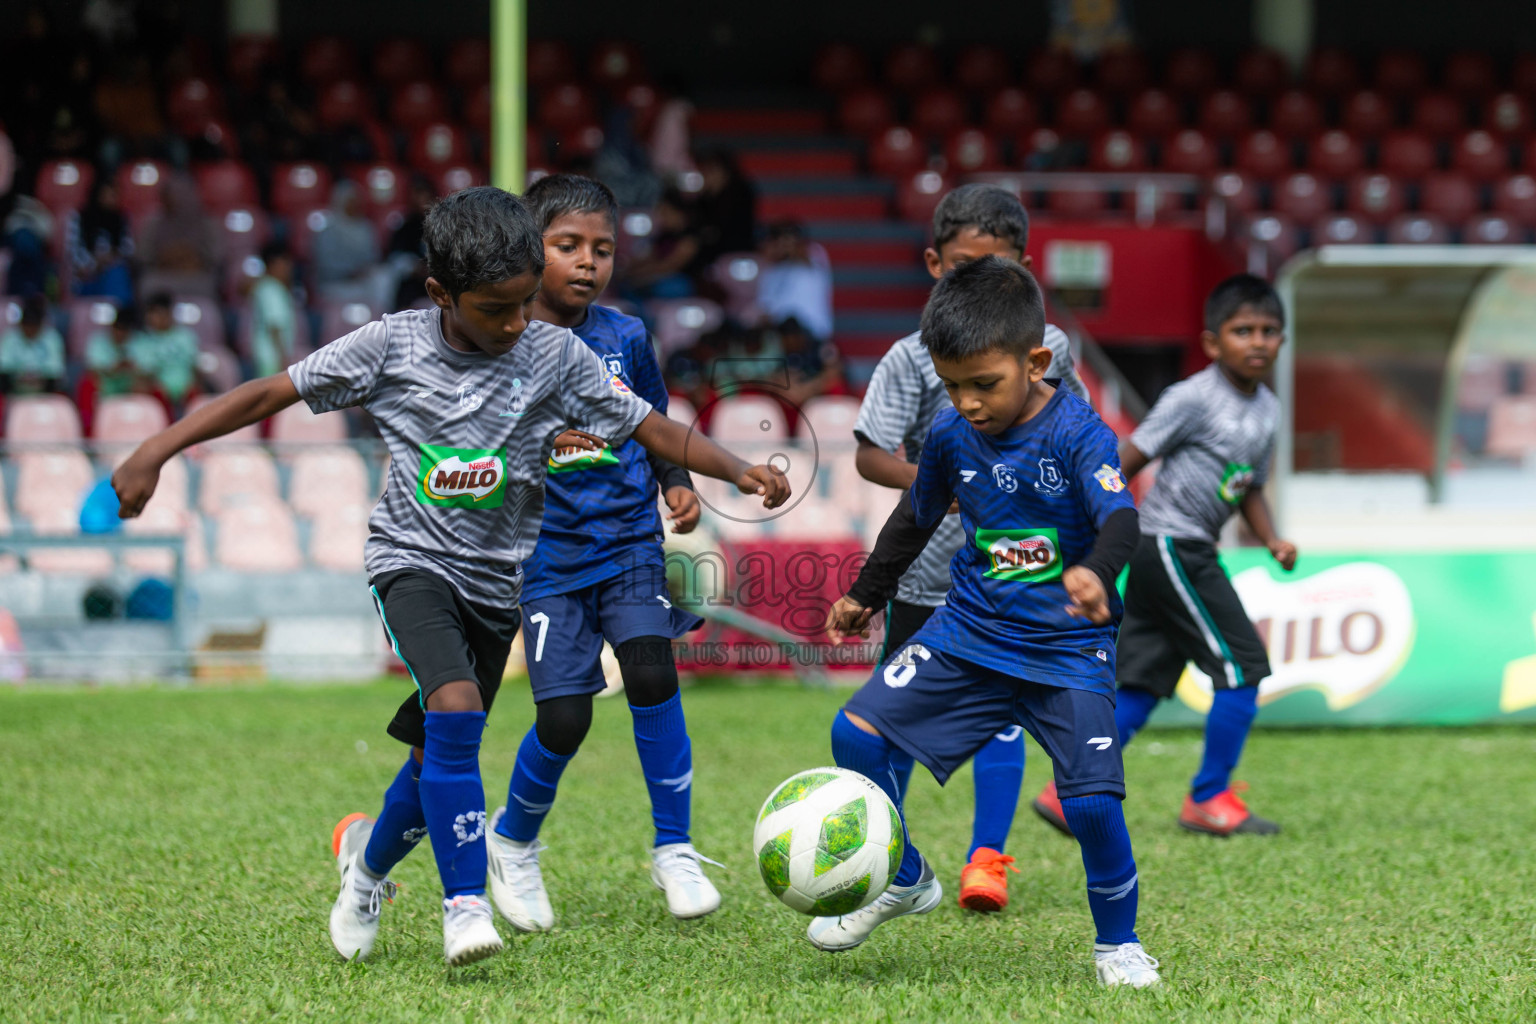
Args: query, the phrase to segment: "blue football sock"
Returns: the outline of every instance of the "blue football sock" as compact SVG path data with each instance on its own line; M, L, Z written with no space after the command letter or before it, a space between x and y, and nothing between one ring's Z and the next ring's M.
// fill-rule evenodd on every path
M1215 690L1212 705L1206 719L1204 750L1201 765L1192 782L1191 796L1197 803L1209 800L1229 788L1231 775L1238 762L1257 711L1258 687L1248 687Z
M422 807L446 898L485 892L487 855L484 839L485 801L479 766L479 747L487 715L482 712L426 712L425 758L421 769L419 789Z
M915 765L915 759L909 754L899 748L892 746L890 752L889 759L892 771L895 775L899 797L898 805L904 803L905 797Z
M890 763L890 754L894 747L884 737L871 734L855 726L841 710L834 720L831 733L834 761L838 766L860 773L875 782L896 805L901 814L900 792L896 777ZM892 884L906 886L916 883L921 876L922 858L911 841L902 812L902 823L905 841L903 859Z
M507 808L497 825L497 833L519 842L529 842L536 838L555 799L560 778L574 754L563 756L552 753L537 740L536 727L530 727L520 746L508 790Z
M378 816L364 853L364 867L376 877L382 878L426 836L426 823L419 791L420 766L409 754L405 763L385 793L383 807Z
M980 848L987 847L1002 853L1012 824L1024 775L1024 746L1021 729L1012 729L994 736L974 757L975 801L972 838L968 858Z
M1088 898L1097 933L1097 942L1116 944L1138 941L1135 931L1138 896L1137 871L1119 797L1107 794L1093 794L1086 796L1061 798L1063 813L1079 843L1087 877Z
M1136 688L1123 688L1116 691L1115 718L1122 749L1131 742L1132 738L1143 728L1159 701L1158 697L1147 690Z
M679 693L658 705L643 707L631 706L635 742L643 774L650 794L656 846L689 842L692 775L691 744Z

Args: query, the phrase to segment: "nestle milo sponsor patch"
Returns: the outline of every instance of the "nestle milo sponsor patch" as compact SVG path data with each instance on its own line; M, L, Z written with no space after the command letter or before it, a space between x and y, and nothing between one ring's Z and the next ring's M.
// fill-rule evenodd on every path
M444 507L485 509L501 507L505 493L507 471L505 453L500 449L467 449L422 445L417 498L423 504Z
M1226 467L1218 491L1221 500L1231 505L1237 505L1241 503L1251 487L1255 478L1255 469L1249 465L1230 461Z
M993 579L1032 583L1059 579L1063 570L1056 528L1020 528L1007 530L977 529L975 535L975 544L987 555L990 565L984 576Z

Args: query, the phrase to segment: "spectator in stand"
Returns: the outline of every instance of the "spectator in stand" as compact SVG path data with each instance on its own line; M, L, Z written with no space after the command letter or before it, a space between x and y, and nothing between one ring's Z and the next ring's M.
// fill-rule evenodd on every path
M145 272L152 272L159 289L170 288L179 294L215 297L217 293L220 246L215 225L205 213L194 182L187 173L177 172L169 175L162 187L162 212L149 220L144 227L139 252Z
M428 275L424 258L423 227L427 213L438 198L434 185L426 176L417 175L412 178L408 193L409 208L404 220L391 237L387 259L396 274L397 283L392 308L397 311L411 308L417 302L427 297L425 282Z
M155 393L169 408L174 418L180 415L186 400L194 391L197 379L198 340L189 328L175 322L173 315L173 300L170 294L162 292L150 296L145 305L143 326L128 343L128 355L135 371L145 377Z
M49 209L33 196L17 195L3 225L4 246L11 250L11 262L8 275L8 292L13 295L28 296L45 292L54 270L49 258L50 245L55 229L55 221Z
M625 297L637 301L652 298L665 299L682 298L694 294L694 284L687 271L696 265L701 248L701 241L686 201L677 190L666 190L652 212L654 228L649 253L634 260L629 266L624 287Z
M129 260L134 256L134 246L127 219L121 210L118 191L111 179L104 176L96 180L87 205L69 218L67 240L69 256L75 271L75 292L83 296L103 296L113 298L120 307L133 301L133 283Z
M30 394L62 391L65 373L64 342L57 329L47 322L48 305L45 298L38 293L24 299L19 325L8 328L0 338L0 391L11 394Z
M77 403L82 411L94 408L95 399L132 393L140 388L140 376L129 356L129 346L137 324L137 313L134 307L126 305L118 309L113 325L96 329L88 338L85 353L86 374L82 381L77 397Z
M792 318L818 343L828 341L833 331L832 294L832 271L824 248L809 242L801 225L792 221L781 221L770 226L761 251L764 264L758 278L758 304L769 324L776 325Z
M700 155L696 163L703 180L703 187L696 200L701 246L691 271L701 274L718 256L728 253L754 250L756 243L756 196L754 187L741 171L733 155L724 150L711 150Z
M294 360L298 311L293 292L295 269L293 258L284 246L275 243L266 247L262 255L265 268L263 275L254 282L250 294L252 356L257 377L267 377L286 369Z
M322 297L336 301L365 302L374 310L381 310L393 297L392 279L387 267L379 267L381 255L377 230L363 212L362 196L354 182L342 181L334 186L325 225L314 237L312 266L317 289Z

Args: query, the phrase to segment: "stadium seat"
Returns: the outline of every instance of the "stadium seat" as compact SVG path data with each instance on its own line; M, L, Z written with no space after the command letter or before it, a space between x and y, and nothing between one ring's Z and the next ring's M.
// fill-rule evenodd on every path
M828 43L819 50L813 61L811 78L817 88L824 92L840 94L867 82L869 73L868 62L862 50L848 43Z
M631 130L638 137L649 137L661 108L662 98L655 87L644 83L635 83L625 88L620 97L620 105L629 112L631 119Z
M1330 130L1313 139L1308 147L1307 168L1321 176L1338 179L1346 178L1360 171L1364 164L1364 151L1362 146L1350 133L1340 130Z
M1013 75L1007 53L999 46L987 44L972 44L962 49L957 56L955 63L954 80L960 88L971 94L990 93L1007 85L1012 79Z
M1462 242L1469 244L1508 245L1525 244L1527 240L1527 231L1512 218L1499 213L1481 213L1471 217L1461 226Z
M616 93L625 87L646 77L643 59L638 48L632 42L616 40L601 41L593 47L589 57L587 72L590 80L611 93Z
M483 168L472 165L450 165L437 172L434 177L439 195L448 195L466 188L487 183L488 175Z
M855 397L826 395L809 398L802 408L795 436L807 440L809 432L813 431L818 445L825 451L835 450L840 447L852 447L855 443L853 428L859 412L860 402Z
M167 426L168 422L164 407L153 396L131 394L107 396L99 400L93 423L93 437L103 444L137 444Z
M1293 166L1291 147L1272 131L1261 129L1248 134L1239 143L1235 151L1235 169L1260 180L1275 178L1289 171Z
M77 515L86 494L96 483L95 473L85 454L77 448L56 448L44 451L24 451L14 458L15 473L12 497L14 511L31 520L36 520L54 509L63 509L71 516Z
M662 360L674 352L693 346L703 334L718 329L724 322L724 312L716 302L702 298L653 301L647 305L654 326L654 337Z
M1000 136L1013 136L1034 128L1038 122L1038 111L1033 101L1025 91L1016 87L1005 87L992 94L986 104L983 117L983 125L988 131Z
M186 456L176 455L162 465L155 492L145 507L147 511L151 509L163 509L184 515L190 508L190 476ZM114 472L133 453L134 447L130 445L113 445L108 447L111 468Z
M1209 94L1199 105L1198 126L1211 136L1226 139L1238 137L1251 129L1253 120L1252 106L1242 95L1232 90L1220 89Z
M1258 186L1248 177L1237 171L1227 171L1216 175L1210 182L1212 196L1220 198L1233 212L1249 214L1259 208L1260 198Z
M1454 135L1464 130L1466 123L1466 108L1462 100L1446 93L1431 92L1420 95L1413 103L1411 121L1413 127L1436 138L1442 138Z
M1488 132L1479 129L1464 133L1452 148L1451 168L1480 181L1489 181L1508 173L1510 169L1509 152L1506 144Z
M1478 192L1475 184L1465 177L1454 173L1437 173L1429 176L1420 184L1419 209L1425 213L1452 223L1459 223L1477 211L1479 204Z
M1112 130L1098 137L1094 142L1089 153L1089 168L1096 171L1115 172L1126 172L1144 170L1148 164L1145 148L1130 132L1122 130Z
M1174 51L1167 60L1164 71L1164 84L1170 91L1179 96L1190 97L1205 94L1217 86L1220 74L1214 55L1208 50L1190 47Z
M291 572L301 568L303 562L299 548L296 527L291 513L283 502L273 499L257 500L227 508L216 517L217 537L214 556L215 562L228 569L254 573Z
M369 165L356 167L347 176L360 187L365 204L370 216L377 220L388 214L403 211L406 205L408 180L406 171L401 167L388 163L377 163Z
M1450 93L1469 99L1482 99L1496 88L1496 74L1492 58L1485 52L1461 51L1451 55L1445 63L1442 74L1442 84Z
M215 162L196 165L193 172L199 195L208 213L217 217L232 209L242 207L255 207L260 205L260 193L254 173L243 163L233 160L224 160Z
M1274 98L1269 108L1268 128L1282 137L1293 139L1310 137L1320 131L1323 125L1321 108L1311 95L1300 90L1291 89Z
M1094 219L1108 210L1109 193L1098 185L1083 179L1067 179L1062 186L1050 190L1046 196L1046 207L1053 213L1069 219Z
M668 397L667 417L671 419L690 427L694 427L697 423L698 417L697 411L691 402L685 397L671 393Z
M1025 169L1054 169L1061 154L1062 139L1053 129L1040 127L1020 135L1015 141L1015 151L1018 158L1017 163Z
M1253 48L1240 55L1235 68L1233 79L1238 90L1249 96L1272 96L1288 86L1292 78L1285 58L1275 51L1267 48Z
M488 40L482 37L471 37L454 41L448 48L444 65L444 76L463 91L470 91L488 83L491 69L491 54Z
M1393 103L1381 93L1371 89L1357 90L1344 101L1341 111L1341 127L1356 136L1375 137L1381 135L1395 126L1396 116Z
M69 329L66 338L66 351L71 360L83 362L90 337L97 331L111 326L115 321L117 310L115 302L104 297L77 297L70 300L67 308Z
M757 302L760 272L760 260L755 252L745 251L724 254L716 259L706 271L706 276L723 294L723 305L726 313L733 319L746 323L755 322L758 315Z
M1508 84L1513 91L1526 96L1536 96L1536 53L1528 52L1516 55L1510 70Z
M1248 244L1260 247L1267 256L1271 270L1275 269L1300 248L1300 232L1295 222L1288 217L1277 214L1264 214L1251 219L1246 225L1244 236Z
M931 48L920 43L905 43L894 46L887 54L883 66L883 80L890 87L900 92L914 94L937 83L940 77L937 60Z
M173 306L173 317L176 322L188 328L197 336L200 349L216 349L226 346L226 333L222 309L214 299L201 296L178 296Z
M529 86L540 87L569 80L575 76L575 64L567 44L554 40L534 40L528 44L526 59L526 73Z
M1171 134L1179 128L1182 119L1178 105L1169 93L1156 88L1142 91L1131 102L1126 113L1126 129L1142 138L1160 138Z
M484 138L489 136L492 120L492 92L488 82L469 88L464 102L463 115L465 123ZM529 165L535 165L544 158L542 141L536 146L530 141L536 137L542 139L542 130L535 125L528 125L527 130L530 143L526 152Z
M315 36L306 41L301 52L299 66L300 77L309 84L317 86L339 79L356 79L358 75L358 64L355 49L351 41L335 36Z
M123 213L133 222L138 223L161 210L161 189L167 173L167 166L158 160L139 160L122 164L118 169L115 180Z
M593 122L595 118L595 108L591 97L582 86L567 82L540 89L536 120L543 127L555 131Z
M285 218L303 217L312 211L327 207L332 185L331 173L324 165L307 162L278 164L273 172L271 205L274 212Z
M1523 459L1536 449L1536 396L1528 395L1502 397L1496 400L1489 411L1489 422L1487 450L1490 455Z
M364 302L321 298L315 303L320 313L320 335L318 341L321 346L353 332L358 328L378 318L379 314Z
M247 444L214 448L203 454L201 461L201 478L197 506L211 516L232 505L266 499L276 500L279 496L277 467L268 452L258 445Z
M1389 175L1377 173L1359 175L1351 181L1347 193L1347 208L1374 223L1384 223L1403 212L1406 207L1407 197L1402 183Z
M1327 183L1311 173L1302 172L1289 175L1276 184L1274 191L1274 207L1276 211L1300 223L1310 223L1318 220L1332 208L1332 201Z
M156 501L160 497L158 488L156 495L138 517L124 522L124 534L131 536L173 535L182 537L186 567L194 573L206 567L206 556L203 546L200 517L185 510L178 511ZM169 549L143 548L129 548L121 552L122 565L132 572L168 578L173 574L175 567L174 553Z
M372 120L375 112L371 95L356 82L349 80L340 80L326 84L320 91L316 106L316 115L320 125L328 129L333 129Z
M1515 92L1502 92L1489 99L1483 107L1482 123L1485 129L1499 137L1507 139L1522 137L1530 132L1532 125L1531 107L1525 98Z
M1357 89L1359 82L1359 71L1353 55L1339 47L1321 47L1314 50L1309 56L1304 74L1307 87L1318 94L1328 96L1341 96Z
M112 572L113 560L111 553L104 548L40 548L31 552L27 558L31 568L38 572L53 575L100 576ZM32 530L42 536L71 537L80 535L78 516L81 495L67 496L60 491L58 498L62 502L72 498L67 504L53 504L36 509L29 517Z
M226 448L240 449L260 440L260 430L258 424L251 424L230 433L195 446L193 454L202 455L210 451ZM187 414L197 411L218 395L195 395L187 404Z
M1123 99L1146 90L1152 75L1147 59L1142 52L1129 45L1119 44L1111 46L1100 53L1095 61L1093 87L1108 98Z
M298 452L293 458L289 486L289 503L298 514L308 517L321 517L329 508L356 505L368 506L371 497L367 467L356 451L346 446L326 446Z
M967 106L963 97L957 90L946 87L929 88L915 98L912 107L911 127L919 136L929 139L941 139L964 126L968 122Z
M897 213L904 220L910 223L925 225L930 224L938 204L946 193L954 187L954 182L938 171L926 170L915 173L900 183L896 198Z
M215 120L223 116L223 100L216 87L205 79L197 77L184 79L170 86L166 93L166 110L171 126L180 134L190 136L200 134L203 127L211 120Z
M555 140L554 154L557 164L566 165L594 157L602 147L605 136L601 126L594 122L569 128L558 134Z
M1423 214L1404 214L1387 226L1386 241L1390 244L1404 245L1411 244L1448 244L1452 239L1450 228L1446 222L1435 216Z
M1382 139L1378 149L1377 165L1383 173L1409 179L1419 179L1435 168L1436 158L1434 145L1427 136L1416 131L1405 130L1392 132Z
M944 152L948 172L956 174L966 174L998 171L1003 169L1001 157L990 135L981 129L965 128L952 134L946 143Z
M1068 49L1052 46L1039 49L1030 54L1024 62L1024 83L1031 92L1059 96L1077 87L1080 80L1080 65L1074 54Z
M440 121L433 121L418 126L412 131L407 151L407 161L412 168L429 173L449 165L464 164L470 160L470 147L464 132L455 125Z
M1313 246L1336 244L1368 244L1374 241L1374 230L1368 222L1361 217L1350 213L1328 214L1313 225L1311 231Z
M403 84L396 89L391 99L389 113L392 125L401 130L410 131L431 123L444 120L447 113L447 104L441 88L433 81L414 81Z
M11 396L5 403L5 438L8 444L72 443L80 441L82 435L80 419L73 403L66 396L54 394Z
M1196 129L1184 129L1163 143L1161 153L1161 168L1167 172L1209 176L1217 172L1219 160L1219 153L1214 143L1202 132Z
M372 72L374 81L387 86L392 86L400 83L430 78L434 73L425 47L418 38L396 38L379 41L373 48Z
M907 176L926 167L928 163L928 153L925 145L913 132L903 126L892 126L884 131L869 147L870 170L877 175L893 179Z
M764 395L741 394L722 398L715 405L709 431L711 438L724 445L785 440L789 437L784 411L777 401Z
M1105 130L1109 123L1109 109L1100 95L1089 89L1076 89L1064 96L1057 106L1055 127L1063 137L1083 139L1091 138Z
M1528 174L1518 174L1503 179L1494 186L1492 206L1495 212L1508 216L1517 223L1528 227L1536 225L1536 179Z
M227 45L225 69L231 81L244 92L254 92L264 72L277 63L279 55L276 36L241 34L230 38Z
M327 508L313 520L309 542L310 562L318 568L339 572L361 573L364 569L364 548L369 535L368 524L370 509L367 503Z
M856 87L841 97L838 104L838 122L846 133L861 138L874 138L895 123L894 106L888 94L874 87Z
M1389 96L1398 97L1412 96L1422 90L1427 82L1427 73L1423 56L1411 50L1389 50L1381 53L1377 58L1374 75L1374 87Z
M95 177L95 168L89 162L67 159L47 161L39 168L35 187L36 197L57 217L68 211L77 210L86 205Z
M317 415L311 411L306 403L298 402L284 409L272 417L270 423L270 440L276 444L333 444L346 441L348 434L345 413L331 412Z

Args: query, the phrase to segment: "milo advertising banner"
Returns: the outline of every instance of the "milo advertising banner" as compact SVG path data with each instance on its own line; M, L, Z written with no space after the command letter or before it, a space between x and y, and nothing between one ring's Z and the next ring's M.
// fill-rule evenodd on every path
M1303 555L1294 573L1284 574L1262 549L1236 549L1222 553L1222 561L1268 649L1273 675L1260 685L1261 724L1454 724L1503 721L1536 721L1536 553L1416 553L1359 555ZM1211 681L1191 665L1157 720L1167 723L1194 723L1211 706Z

